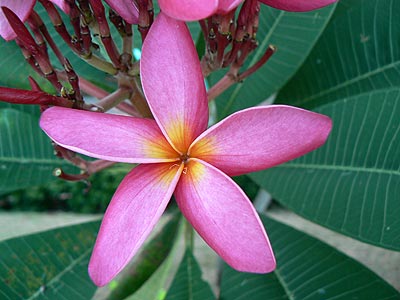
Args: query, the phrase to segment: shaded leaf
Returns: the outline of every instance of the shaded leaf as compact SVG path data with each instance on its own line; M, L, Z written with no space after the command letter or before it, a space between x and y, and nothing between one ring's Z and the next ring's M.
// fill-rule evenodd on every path
M328 300L369 299L380 300L399 299L400 295L396 290L364 266L324 243L316 239L278 222L261 215L262 220L268 231L277 261L277 268L275 272L263 275L237 272L225 264L222 276L220 300L236 300L243 299L262 300L266 299L271 300L285 299L300 300Z
M181 214L176 212L168 221L160 231L140 250L139 254L134 256L133 260L118 277L109 284L110 288L112 287L111 292L107 298L111 300L123 299L134 293L137 290L145 283L163 262L165 260L174 244L175 239Z
M164 300L166 296L168 289L171 283L171 278L173 278L177 271L179 261L183 258L180 249L186 222L185 223L181 217L181 221L179 226L178 231L175 237L173 246L168 256L161 265L152 275L140 288L136 293L132 295L124 300L142 300L146 299L159 300Z
M400 250L400 154L400 90L392 90L372 92L337 101L322 107L317 111L333 118L333 130L326 144L321 148L303 157L268 170L252 174L249 176L266 189L281 203L295 212L314 222L318 223L341 233L372 244L391 249Z
M184 257L173 280L173 281L165 299L168 300L201 300L216 299L208 283L204 281L201 277L201 271L200 267L192 253L189 249L187 249Z
M41 184L57 178L52 175L52 171L57 167L70 167L70 165L64 161L59 159L54 155L54 151L49 140L41 130L38 125L38 117L24 112L12 109L0 109L0 179L0 194L27 187Z
M94 243L100 221L95 221L76 225L70 226L6 240L0 243L0 291L1 299L7 300L32 299L76 299L89 300L97 288L91 281L87 273L87 267L92 247Z
M334 16L302 67L279 94L276 102L284 103L309 108L316 107L326 103L368 91L396 86L400 86L400 22L400 2L395 0L347 1L340 7L348 6L340 10Z
M282 87L302 64L320 35L324 29L334 10L335 4L322 9L306 13L293 13L281 11L262 4L261 7L259 29L257 33L257 37L259 44L253 55L248 58L246 66L243 67L242 71L247 67L252 65L260 59L270 44L277 46L278 50L266 64L242 83L235 85L220 96L216 101L220 118L238 110L259 104ZM215 75L211 76L211 80L214 84L225 72L219 72L219 75Z

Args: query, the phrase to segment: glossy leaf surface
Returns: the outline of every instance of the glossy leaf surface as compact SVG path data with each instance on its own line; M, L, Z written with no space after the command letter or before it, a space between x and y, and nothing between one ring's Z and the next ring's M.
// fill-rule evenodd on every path
M170 288L165 299L168 300L211 300L216 299L208 283L201 279L201 269L191 251L187 249L184 257L173 280Z
M400 225L399 221L400 207L400 138L400 91L396 89L371 92L335 102L322 107L316 111L331 117L333 121L333 128L326 144L312 153L280 166L250 175L253 179L267 190L281 203L295 212L312 221L354 238L383 247L400 250Z
M260 300L269 299L316 300L322 299L327 300L369 299L380 300L399 299L400 295L396 290L364 266L317 239L300 232L286 225L262 216L263 221L270 235L277 261L277 268L275 272L263 275L236 272L225 264L222 276L220 300L234 300L245 299Z
M301 68L283 89L278 96L277 102L308 108L316 107L320 105L364 92L385 88L400 86L400 22L398 22L400 15L400 2L395 0L384 0L358 1L347 0L339 1L338 9L318 42Z
M7 300L32 299L75 299L86 300L91 298L97 288L91 281L87 273L87 267L91 251L99 225L99 221L95 221L77 225L69 226L7 240L0 242L0 291L1 299Z
M38 121L37 116L13 109L0 109L0 179L0 194L44 183L56 179L51 172L57 167L70 167L70 164L56 157L50 141L40 129L38 125Z

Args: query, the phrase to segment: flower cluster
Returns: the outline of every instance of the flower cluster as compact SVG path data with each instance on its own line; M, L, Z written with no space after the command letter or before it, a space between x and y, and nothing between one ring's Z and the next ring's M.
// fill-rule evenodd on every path
M230 85L250 75L271 56L275 48L269 47L261 62L243 73L238 73L247 56L256 45L254 41L259 15L259 2L254 0L236 1L159 0L161 13L154 17L152 1L138 0L107 0L110 7L109 21L117 28L124 43L121 53L111 37L104 6L100 0L54 1L70 18L75 35L70 35L62 23L56 8L49 0L38 0L45 8L61 36L75 53L96 67L114 76L118 82L118 89L109 95L78 76L48 35L33 8L35 1L1 1L3 13L0 17L3 37L8 40L14 38L35 70L49 80L60 94L55 96L42 92L37 84L31 79L32 91L4 88L0 88L0 99L7 102L38 104L42 107L40 126L55 143L59 155L83 168L87 175L108 166L110 162L139 163L123 180L114 195L104 217L89 265L89 275L98 286L106 285L129 261L138 251L163 213L173 194L183 214L205 241L230 265L239 271L265 273L274 271L275 259L265 230L249 199L230 177L269 168L300 156L321 146L325 141L331 129L331 121L327 116L285 105L258 106L239 111L208 128L209 116L208 103ZM291 11L301 11L315 9L334 2L326 0L311 1L263 0L264 4ZM189 20L199 20L207 43L206 52L200 61L190 33L185 23ZM207 92L204 83L204 77L220 67L229 67L230 82L223 80ZM137 24L143 40L140 62L132 61L131 24ZM91 38L94 32L98 33L109 59L95 58ZM40 41L46 41L65 68L61 71L55 70ZM80 90L103 99L96 106L86 104ZM80 153L99 159L94 162L83 162L73 153ZM124 111L125 115L102 113L114 106ZM241 7L235 27L233 20L237 7ZM69 90L60 82L61 77L70 83ZM23 25L27 20L30 31ZM72 177L60 172L67 179Z

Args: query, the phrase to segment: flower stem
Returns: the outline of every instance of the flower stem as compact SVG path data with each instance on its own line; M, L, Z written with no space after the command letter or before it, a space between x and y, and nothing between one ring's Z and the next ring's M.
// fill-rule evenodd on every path
M184 233L186 248L189 249L192 253L194 250L194 230L190 223L185 219L185 229Z
M125 88L118 88L116 91L108 95L100 100L96 105L102 108L104 110L102 111L107 111L116 106L122 101L128 98L129 96L129 90Z
M238 74L238 68L235 64L231 66L230 70L213 86L209 90L207 94L208 96L208 100L211 101L213 100L227 89L232 85L237 82L241 82L246 78L251 75L263 66L276 51L276 46L270 45L264 54L259 61L258 61L252 66L241 74Z

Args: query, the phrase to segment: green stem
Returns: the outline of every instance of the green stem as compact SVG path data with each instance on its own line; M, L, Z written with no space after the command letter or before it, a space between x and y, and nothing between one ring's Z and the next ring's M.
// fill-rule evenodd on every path
M194 250L194 230L190 223L185 219L185 229L184 233L186 248L189 249L192 253Z

